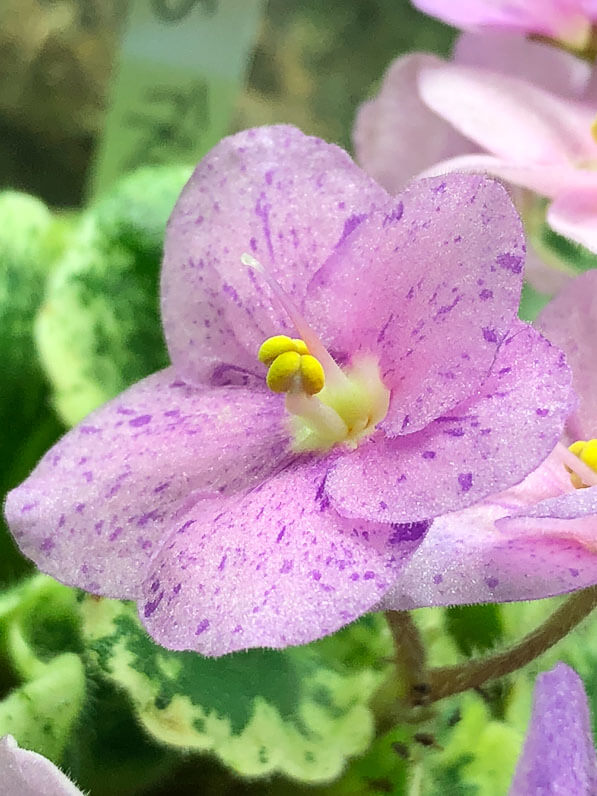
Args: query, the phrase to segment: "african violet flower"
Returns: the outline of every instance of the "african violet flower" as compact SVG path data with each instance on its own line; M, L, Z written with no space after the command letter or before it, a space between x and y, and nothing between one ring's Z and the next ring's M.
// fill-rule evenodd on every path
M29 478L7 497L6 516L20 547L44 571L96 594L137 600L146 629L164 646L216 655L242 648L303 643L338 629L379 602L428 528L430 517L463 507L523 479L554 447L570 405L569 372L559 351L516 318L524 254L521 224L503 187L487 178L464 175L421 181L393 199L339 149L286 126L249 130L222 141L201 162L179 199L167 228L162 279L162 315L172 366L136 384L74 428L45 456Z
M419 76L419 92L426 105L487 153L457 157L437 165L429 172L442 173L449 170L487 172L553 200L547 210L547 221L554 230L597 252L597 126L597 104L593 86L589 84L587 96L580 101L548 91L526 80L492 71L453 65L444 65L423 70Z
M584 155L576 157L579 168L557 153L557 147L566 143L566 132L572 133L572 122L562 132L557 125L559 109L588 107L593 92L590 66L574 56L538 42L525 41L521 36L464 34L457 41L452 58L455 68L433 55L416 53L398 58L388 69L378 96L362 105L357 116L353 135L358 160L365 170L389 190L395 193L417 174L463 169L490 172L523 186L551 196L555 187L539 181L553 171L550 161L560 163L558 175L563 190L567 180L582 178L597 185L597 179L581 169ZM545 266L540 256L531 249L527 258L526 275L536 288L545 292L555 292L567 281L565 271ZM520 171L479 153L479 148L492 150L493 145L500 147L498 154L517 163ZM549 222L557 229L575 238L574 231L558 220L558 203L550 208ZM597 112L597 103L590 112L584 128L593 159L597 153L597 146L590 137L590 125ZM528 196L522 192L515 198L524 218L532 207ZM524 97L509 86L521 87L530 94ZM548 117L549 102L557 104L552 117ZM543 99L541 105L530 101L536 95ZM541 149L542 140L548 141L551 148L546 156L547 144Z
M448 0L412 0L413 4L421 10L457 27L468 29L483 29L512 30L523 33L538 34L561 40L571 47L581 49L585 47L590 39L592 23L597 20L597 0Z
M597 327L597 271L591 271L577 278L544 309L537 322L542 332L565 352L573 373L573 382L579 397L579 405L568 419L563 438L543 464L520 484L498 495L486 498L475 506L436 519L390 593L384 598L383 607L405 609L422 606L507 601L541 598L597 584L597 419L597 370L595 366L595 331Z
M19 748L14 738L9 734L0 739L0 780L2 784L2 793L6 796L67 796L82 796L82 792L49 760L43 756L35 752Z
M588 703L581 679L570 667L560 662L551 671L540 674L537 678L534 693L532 714L522 752L518 762L508 796L540 796L544 794L556 794L580 796L593 796L597 791L597 762L591 728L591 721Z

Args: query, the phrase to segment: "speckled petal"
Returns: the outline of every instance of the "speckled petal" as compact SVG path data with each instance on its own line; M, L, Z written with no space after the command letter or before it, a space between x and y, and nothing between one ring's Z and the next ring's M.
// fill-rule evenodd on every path
M152 636L166 648L193 649L211 657L254 646L282 647L305 643L337 630L371 608L385 593L427 529L427 523L402 527L341 519L330 506L324 490L328 462L316 460L297 463L245 495L200 502L185 518L156 561L145 587L145 598L139 606L142 619Z
M593 107L561 97L517 78L489 70L452 65L423 69L419 77L419 87L423 101L433 110L449 122L461 133L492 154L518 164L562 164L596 158L597 146L590 133L595 114Z
M22 551L43 571L66 583L108 596L126 598L136 597L151 560L159 550L194 489L211 493L245 488L273 472L287 459L287 436L282 427L283 405L277 396L266 393L253 393L241 388L221 388L203 392L187 386L168 369L143 380L88 417L50 450L25 482L8 495L5 508L6 519Z
M443 63L437 57L416 52L396 59L387 71L378 95L361 106L356 117L353 138L357 160L363 168L391 193L395 193L403 189L413 176L435 163L458 153L471 151L472 144L454 131L453 127L427 107L420 99L417 82L417 75L422 68Z
M380 609L406 610L418 607L538 599L568 592L593 585L597 580L597 547L588 544L593 524L592 537L597 539L595 517L584 517L585 534L578 533L579 524L576 520L561 522L557 528L547 525L505 521L505 528L500 519L538 500L548 499L565 489L572 490L569 478L555 451L545 463L516 487L498 496L489 498L467 509L436 518L424 539L381 604Z
M340 359L360 351L379 354L382 377L392 392L390 410L381 428L391 436L418 430L474 392L487 376L497 350L517 312L524 260L524 242L520 220L503 186L480 176L454 175L414 183L384 212L370 216L315 276L309 290L309 305L320 319L319 332Z
M339 512L348 516L364 516L372 520L396 522L416 521L463 508L519 482L546 458L557 442L567 415L574 401L570 388L571 375L561 352L530 327L517 322L515 332L500 348L491 374L476 396L454 408L450 415L439 418L422 431L405 437L386 439L380 433L352 454L335 462L325 488Z
M2 792L7 796L64 796L83 796L82 792L49 760L36 752L19 748L14 738L10 735L6 735L0 741L0 776L2 783Z
M597 335L597 271L593 270L579 276L573 281L553 300L543 310L536 321L536 325L542 333L556 345L562 349L572 370L574 387L579 397L579 405L568 424L569 434L577 439L589 439L597 437L597 369L595 365L595 343Z
M597 791L597 760L593 740L588 702L581 679L571 668L560 662L551 671L538 675L535 687L532 714L521 756L518 763L508 796L538 796L550 794L568 794L576 796L593 796Z
M201 161L176 204L167 229L162 277L162 314L169 351L178 372L191 381L216 384L235 383L240 375L257 372L262 378L261 370L256 364L256 352L265 338L276 333L295 333L288 317L279 306L262 276L241 263L241 255L246 252L260 261L301 308L309 280L343 238L351 232L375 206L387 204L388 194L354 164L344 151L287 125L248 130L223 140Z

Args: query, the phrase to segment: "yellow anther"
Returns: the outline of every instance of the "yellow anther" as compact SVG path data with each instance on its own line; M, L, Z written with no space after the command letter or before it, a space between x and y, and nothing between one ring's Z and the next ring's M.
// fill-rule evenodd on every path
M588 441L582 440L577 441L569 446L569 451L579 458L585 464L597 474L597 439L593 439ZM566 468L570 473L570 478L574 487L578 489L588 486L577 473L572 471L567 465Z
M264 364L269 365L281 354L292 351L296 351L296 347L293 340L289 337L285 335L276 335L265 340L259 349L258 356L259 361Z
M272 392L281 393L290 391L296 385L296 377L301 368L301 355L295 351L287 351L278 355L271 364L268 371L266 379L267 385Z
M301 384L304 391L310 395L314 395L320 392L323 388L325 384L325 376L323 368L319 360L307 353L300 357Z
M597 439L591 439L593 440L586 441L580 440L569 446L569 450L574 454L582 461L592 469L597 472Z
M284 353L291 352L295 352L299 354L308 354L309 352L307 345L302 339L293 339L285 335L276 335L265 340L259 349L258 356L259 361L267 365L271 365L278 356Z
M591 134L595 142L596 141L597 143L597 117L592 123L590 128Z
M306 344L302 339L298 338L293 338L292 341L295 347L295 349L299 354L303 355L310 354L309 350Z

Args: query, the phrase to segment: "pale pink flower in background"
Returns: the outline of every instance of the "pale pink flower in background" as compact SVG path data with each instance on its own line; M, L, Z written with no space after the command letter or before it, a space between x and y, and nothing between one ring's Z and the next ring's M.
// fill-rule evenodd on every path
M422 11L438 18L447 23L463 29L474 30L509 30L529 34L537 34L560 40L568 46L579 49L584 48L590 39L592 24L597 18L597 0L412 0L413 4Z
M481 158L482 142L476 140L469 129L457 124L455 118L465 98L457 97L451 104L451 94L443 98L456 109L442 114L437 104L425 103L426 95L419 89L422 79L432 80L435 73L451 67L433 54L416 53L399 58L389 67L377 97L362 105L357 116L353 136L357 158L365 170L392 193L399 191L414 177L422 173L434 173L457 168L486 170L496 164ZM571 99L589 104L594 93L592 71L587 63L569 54L538 42L530 42L517 35L487 35L463 34L456 43L453 60L481 82L488 76L496 75L497 79L522 78L538 90L551 93L565 103ZM547 266L529 240L525 276L539 290L545 293L556 293L573 273L560 264ZM536 202L528 190L515 189L514 197L524 218ZM487 113L498 133L502 125L512 124L497 118L483 104L478 113ZM463 155L475 156L470 159L455 159Z
M48 759L36 752L21 748L17 744L16 740L10 735L6 735L0 741L0 773L1 791L4 796L83 796L82 792Z

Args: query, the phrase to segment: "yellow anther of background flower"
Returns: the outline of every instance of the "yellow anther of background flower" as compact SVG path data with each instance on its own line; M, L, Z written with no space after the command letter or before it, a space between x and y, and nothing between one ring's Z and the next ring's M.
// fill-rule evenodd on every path
M580 440L569 446L569 450L592 469L597 472L597 439L593 439L588 441L584 441Z
M307 346L303 340L289 337L284 335L278 335L268 338L261 346L258 353L258 359L269 367L266 380L268 386L273 392L280 393L295 391L301 391L309 395L314 395L321 391L325 384L325 376L323 368L320 362L310 354Z
M592 123L590 128L593 139L597 142L597 117Z

